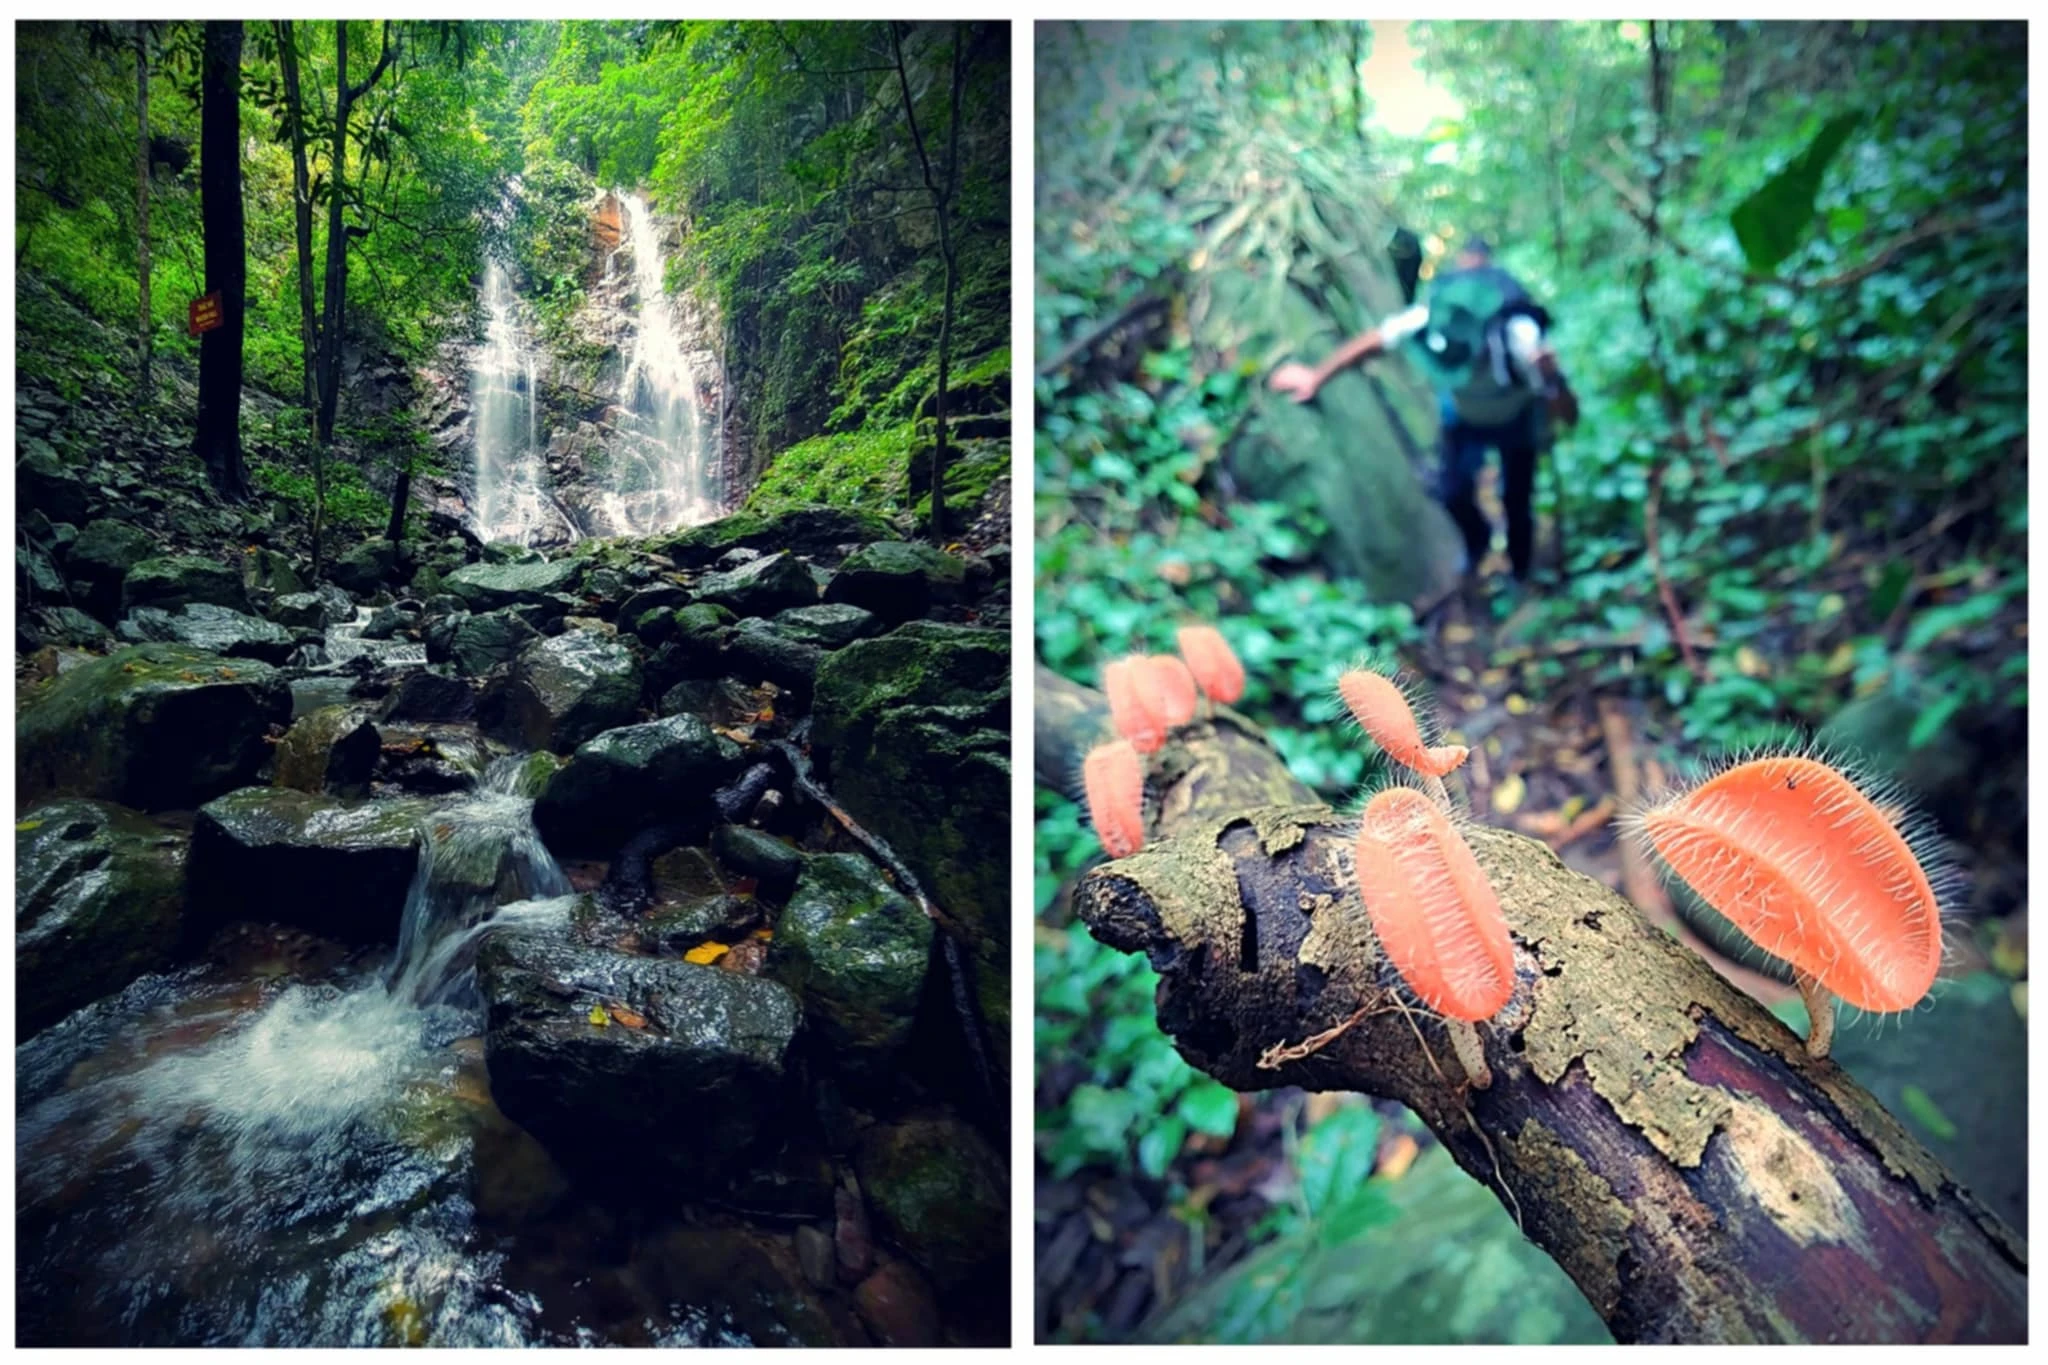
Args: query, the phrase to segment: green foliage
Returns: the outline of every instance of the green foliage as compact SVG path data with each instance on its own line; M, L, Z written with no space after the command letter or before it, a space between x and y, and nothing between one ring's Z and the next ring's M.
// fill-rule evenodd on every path
M1827 167L1862 120L1858 114L1843 114L1826 121L1803 152L1734 209L1730 221L1751 268L1769 272L1792 254L1813 223L1815 202Z
M902 505L907 483L907 467L914 440L913 428L907 423L891 428L814 436L780 453L749 496L745 510L767 513L798 505L820 503L887 511Z

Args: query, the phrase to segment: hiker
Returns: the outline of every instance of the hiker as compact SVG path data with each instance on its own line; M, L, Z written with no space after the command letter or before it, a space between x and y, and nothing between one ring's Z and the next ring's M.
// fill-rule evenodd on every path
M1476 235L1460 246L1454 269L1437 275L1426 300L1388 318L1373 329L1342 344L1321 365L1283 364L1270 376L1269 386L1305 403L1336 373L1407 342L1439 392L1444 417L1440 497L1464 538L1470 570L1476 570L1490 543L1492 528L1475 501L1476 485L1489 448L1500 449L1509 558L1516 580L1527 581L1533 562L1533 488L1536 459L1547 438L1546 414L1570 426L1578 420L1578 403L1543 335L1550 318L1511 274L1493 264L1490 243Z

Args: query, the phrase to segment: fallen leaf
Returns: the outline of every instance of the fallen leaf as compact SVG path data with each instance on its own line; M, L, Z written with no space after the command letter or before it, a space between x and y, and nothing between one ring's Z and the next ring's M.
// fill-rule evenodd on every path
M688 951L684 956L685 961L702 965L708 965L716 962L730 951L730 945L716 942L706 942Z
M1519 716L1529 713L1533 708L1533 704L1525 697L1517 693L1509 693L1504 700L1504 707L1510 714Z
M28 832L38 828L44 823L40 820L25 820L17 823L16 828L17 832Z
M751 938L763 941L771 941L773 938L773 931L771 928L763 927L752 931Z
M1491 796L1491 804L1496 813L1503 815L1511 814L1519 808L1526 794L1526 783L1518 773L1509 773L1495 787Z
M599 1004L592 1007L588 1016L589 1023L597 1027L607 1027L611 1021L603 1006Z
M647 1028L647 1019L638 1013L614 1003L609 1011L611 1018L628 1029L640 1030Z

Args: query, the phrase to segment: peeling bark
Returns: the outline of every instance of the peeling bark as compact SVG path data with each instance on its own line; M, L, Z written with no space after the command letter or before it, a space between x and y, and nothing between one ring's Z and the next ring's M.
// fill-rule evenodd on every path
M1161 975L1157 1017L1190 1063L1235 1089L1357 1090L1406 1103L1575 1281L1622 1342L2020 1342L2026 1339L2026 1247L1833 1061L1810 1058L1793 1032L1605 886L1570 870L1543 844L1498 829L1467 827L1468 840L1499 895L1514 936L1518 986L1507 1008L1477 1029L1493 1085L1470 1088L1443 1025L1402 990L1357 902L1349 849L1355 828L1294 781L1255 727L1222 708L1211 721L1184 728L1149 762L1147 847L1084 875L1074 903L1096 938L1125 952L1144 952ZM1106 728L1100 697L1041 668L1038 679L1036 758L1040 781L1056 784ZM1334 1029L1337 1034L1310 1051L1302 1042Z

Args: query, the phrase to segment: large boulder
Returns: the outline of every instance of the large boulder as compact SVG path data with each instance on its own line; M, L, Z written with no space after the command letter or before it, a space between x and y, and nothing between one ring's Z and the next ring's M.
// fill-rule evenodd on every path
M268 613L270 619L286 627L322 630L329 626L350 621L354 618L356 610L353 600L344 590L332 585L324 585L317 590L281 594L272 601Z
M634 720L642 684L641 668L632 651L616 639L592 630L571 630L526 646L514 662L509 678L488 699L483 714L487 730L496 737L528 748L566 753L604 731Z
M696 601L725 607L738 616L767 616L792 607L817 604L818 588L804 562L786 551L754 558L730 570L703 575L694 586Z
M22 453L15 466L15 490L20 512L42 511L52 523L81 523L88 515L89 489L85 480L69 469L51 446L40 438L31 437L21 443Z
M933 603L957 601L963 593L966 574L965 561L930 546L911 542L885 541L860 547L841 564L826 588L825 601L861 607L888 621L898 622L921 616Z
M110 620L119 610L122 583L131 568L152 556L157 542L149 533L125 521L101 519L86 523L71 546L66 562L66 572L72 581L74 594L88 610Z
M820 646L794 639L773 621L750 618L741 621L731 631L724 653L724 672L748 682L767 680L802 699L809 698L820 661L826 653Z
M284 665L297 644L292 632L279 624L229 608L197 601L172 612L158 607L134 608L116 627L122 640L134 643L177 643L218 655L258 659L271 664Z
M825 554L842 546L887 539L896 533L887 521L876 513L819 505L795 507L771 514L741 512L685 530L660 546L661 552L680 566L692 569L712 564L733 549L788 550L803 554Z
M525 927L492 930L478 953L478 980L487 1008L485 1052L493 1097L502 1112L533 1134L565 1169L606 1185L646 1184L649 1177L670 1189L703 1190L751 1162L765 1138L779 1138L790 1097L786 1065L802 1017L795 997L777 982L677 960L635 957L571 942L560 928Z
M278 551L263 547L252 547L243 556L242 573L245 590L254 601L271 601L280 596L305 592L308 586L290 557Z
M522 650L542 637L515 609L507 608L481 613L459 613L439 620L426 632L429 662L450 662L462 677L479 677L495 667L514 661Z
M481 613L514 606L538 606L544 604L550 595L566 591L574 581L581 568L575 560L566 559L550 563L535 560L529 562L509 563L481 562L467 566L447 576L443 584L444 590L462 599L470 610Z
M476 693L466 681L426 669L406 671L381 703L378 712L379 719L412 722L465 722L474 718L477 702Z
M186 837L140 814L112 804L80 799L62 799L30 809L17 823L17 930L15 971L18 1037L24 1037L144 975L168 966L179 941L185 893Z
M368 706L339 704L319 708L297 719L276 747L273 785L313 794L363 797L381 754L381 740Z
M286 924L349 943L396 942L404 908L420 855L421 825L431 807L416 799L357 803L274 786L234 791L201 807L194 825L189 873L189 916L201 929L240 919Z
M867 860L851 853L810 858L779 920L773 948L777 973L800 991L819 1036L857 1075L881 1077L909 1039L930 956L933 924L917 905L892 887Z
M1007 1281L1009 1204L1007 1171L1002 1157L975 1129L955 1119L931 1117L877 1125L863 1132L855 1157L855 1170L882 1232L924 1270L941 1293L957 1290L997 1274Z
M169 556L142 560L129 568L121 587L121 607L124 612L143 607L174 609L195 602L208 603L246 613L249 605L240 574L235 569L212 560L190 556Z
M376 538L358 544L338 556L328 567L328 575L333 582L356 596L368 596L387 586L397 586L403 579L403 548L388 539Z
M883 623L871 612L848 603L821 603L787 610L774 617L771 624L786 638L823 649L837 649L883 629Z
M146 810L186 809L252 780L267 754L266 733L290 718L293 698L281 672L259 662L211 655L179 645L155 644L128 647L63 674L21 712L17 720L17 801L21 806L47 795L75 795L107 800Z
M738 773L742 756L736 743L713 733L702 718L681 714L658 721L609 729L577 747L569 763L554 776L533 812L535 827L552 849L607 854L645 826L660 823L709 825L716 814L710 798L714 790Z

